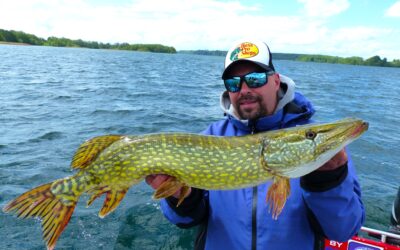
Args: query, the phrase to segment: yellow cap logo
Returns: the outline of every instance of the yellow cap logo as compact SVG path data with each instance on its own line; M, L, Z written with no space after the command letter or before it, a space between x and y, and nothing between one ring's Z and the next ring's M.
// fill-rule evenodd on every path
M233 50L230 56L231 61L234 61L240 59L250 58L256 56L259 52L259 50L257 46L249 42L243 42L245 43L241 43L237 48Z

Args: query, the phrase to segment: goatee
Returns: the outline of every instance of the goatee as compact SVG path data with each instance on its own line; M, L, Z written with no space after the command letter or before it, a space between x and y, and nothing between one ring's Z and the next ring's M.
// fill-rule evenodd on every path
M237 112L240 118L243 119L251 120L255 120L267 114L263 100L260 96L256 95L248 94L239 97L236 102ZM240 104L244 102L253 102L258 104L256 108L242 108Z

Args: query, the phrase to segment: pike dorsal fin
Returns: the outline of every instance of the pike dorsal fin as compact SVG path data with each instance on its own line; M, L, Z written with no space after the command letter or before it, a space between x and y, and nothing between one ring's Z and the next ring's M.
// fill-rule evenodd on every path
M75 154L71 163L71 167L74 169L83 169L90 165L104 149L108 147L113 143L119 140L125 136L119 135L104 135L106 136L101 136L93 138L87 141L80 145L80 146Z

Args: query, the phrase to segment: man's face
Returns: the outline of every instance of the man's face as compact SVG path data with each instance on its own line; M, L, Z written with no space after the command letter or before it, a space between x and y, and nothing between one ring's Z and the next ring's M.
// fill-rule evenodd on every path
M253 120L265 116L273 114L277 104L277 95L280 85L279 74L275 74L268 77L268 83L263 86L256 88L249 88L243 80L241 90L235 93L229 92L229 96L232 104L236 111L236 112L240 119L246 119ZM246 61L238 62L230 68L226 75L227 77L238 76L243 76L253 72L258 72L263 69L254 63Z

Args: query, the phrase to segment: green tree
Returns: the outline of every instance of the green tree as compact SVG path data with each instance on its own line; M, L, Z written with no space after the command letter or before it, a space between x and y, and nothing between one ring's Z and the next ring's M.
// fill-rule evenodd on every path
M390 66L395 67L400 67L400 60L398 59L394 59L390 64Z
M381 57L377 55L372 57L371 57L366 60L365 59L364 65L373 66L382 66L384 65L384 61L380 58Z
M0 30L2 33L2 35L4 39L4 41L9 42L17 42L17 38L14 33L13 33L10 31L4 30Z

